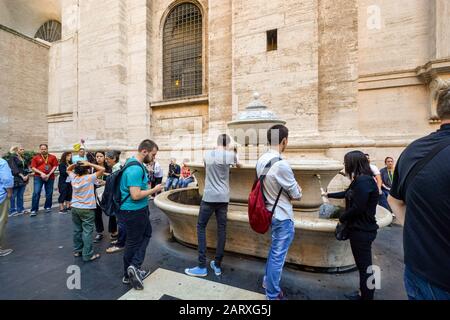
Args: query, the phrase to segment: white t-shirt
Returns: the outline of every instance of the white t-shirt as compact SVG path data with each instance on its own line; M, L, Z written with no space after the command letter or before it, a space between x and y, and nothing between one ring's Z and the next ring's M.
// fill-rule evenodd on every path
M154 172L154 174L153 172L155 178L162 178L163 176L163 170L160 164L156 161L154 165L154 169L153 167Z
M370 167L374 176L380 175L381 174L380 171L376 165L370 164Z

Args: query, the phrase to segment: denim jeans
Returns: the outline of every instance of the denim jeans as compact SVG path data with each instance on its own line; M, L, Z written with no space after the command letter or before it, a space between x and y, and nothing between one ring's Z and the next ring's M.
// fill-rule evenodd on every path
M34 186L32 200L32 207L31 211L33 211L37 212L39 209L39 203L42 187L44 184L46 195L46 199L44 207L46 209L50 209L52 206L52 199L53 193L54 179L50 179L46 181L42 180L42 178L40 177L35 176L34 179Z
M197 227L199 262L199 267L204 268L206 267L206 251L207 247L206 238L206 228L209 220L212 214L215 213L217 224L217 241L215 261L216 266L220 266L223 259L226 240L226 229L227 219L228 203L215 203L202 201L200 207Z
M24 207L24 196L26 185L22 185L24 186L15 187L13 188L13 192L12 196L10 200L10 213L18 212L22 212L25 210Z
M166 182L165 189L165 191L167 191L171 189L176 189L178 184L179 179L176 177L169 177Z
M272 238L271 246L268 255L265 272L266 290L266 295L269 300L277 299L281 291L280 284L282 271L289 248L294 238L295 233L294 222L289 219L281 221L274 218L272 220L271 236Z
M184 188L188 187L188 185L194 181L193 177L189 177L187 178L181 178L178 183L178 188Z
M145 259L145 253L152 234L152 229L149 214L150 216L149 208L147 207L134 211L126 211L120 210L121 220L125 223L126 231L126 240L123 258L124 264L124 276L128 278L127 270L130 265L140 269Z
M81 252L84 261L88 261L93 255L92 237L94 228L94 223L95 215L94 210L73 208L72 206L72 218L74 229L73 239L74 247L74 252Z
M450 300L450 292L448 292L431 284L427 280L416 274L407 266L405 266L404 281L406 292L408 296L409 300Z

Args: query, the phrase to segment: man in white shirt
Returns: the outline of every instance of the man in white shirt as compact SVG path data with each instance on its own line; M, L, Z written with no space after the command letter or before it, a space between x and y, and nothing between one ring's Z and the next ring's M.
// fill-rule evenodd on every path
M382 192L382 183L381 174L379 169L376 165L372 164L371 163L369 154L365 154L369 162L371 170L374 176L379 190L379 193L381 196Z
M266 198L266 208L273 213L271 231L272 242L267 261L263 285L266 290L266 297L270 300L279 300L284 298L280 285L281 276L288 250L294 237L295 231L294 225L295 221L291 200L300 200L302 195L302 191L296 180L293 172L288 162L282 159L281 155L286 149L288 142L288 129L282 125L276 125L269 129L267 136L270 150L261 156L256 164L257 175L259 178L262 174L266 174L263 184L263 191ZM280 194L277 206L274 209L274 205L279 194ZM266 170L266 166L270 162L273 164Z

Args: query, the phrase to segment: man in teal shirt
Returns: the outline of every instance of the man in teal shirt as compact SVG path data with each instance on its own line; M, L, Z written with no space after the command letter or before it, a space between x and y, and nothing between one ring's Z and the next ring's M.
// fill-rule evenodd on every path
M153 194L162 190L163 186L159 185L152 189L148 190L148 182L147 171L143 164L148 164L154 159L158 151L158 146L151 140L143 140L138 148L138 153L127 161L127 165L132 162L137 162L137 164L126 168L122 175L120 182L120 190L123 203L122 202L118 216L119 221L124 223L126 230L126 240L124 254L123 258L124 262L124 272L123 283L132 285L135 290L143 290L143 280L148 273L140 269L145 258L145 253L151 237L152 229L149 216L148 197Z

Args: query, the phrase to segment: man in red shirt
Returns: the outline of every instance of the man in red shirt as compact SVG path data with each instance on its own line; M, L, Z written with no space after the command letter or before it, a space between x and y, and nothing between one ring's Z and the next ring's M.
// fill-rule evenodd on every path
M35 217L39 209L39 203L41 191L43 186L45 186L46 198L44 207L46 212L51 212L52 203L53 189L55 177L54 173L58 166L58 161L56 157L48 153L48 145L44 144L39 145L40 153L33 157L31 164L31 168L35 174L34 179L34 187L32 201L32 207L30 216Z

